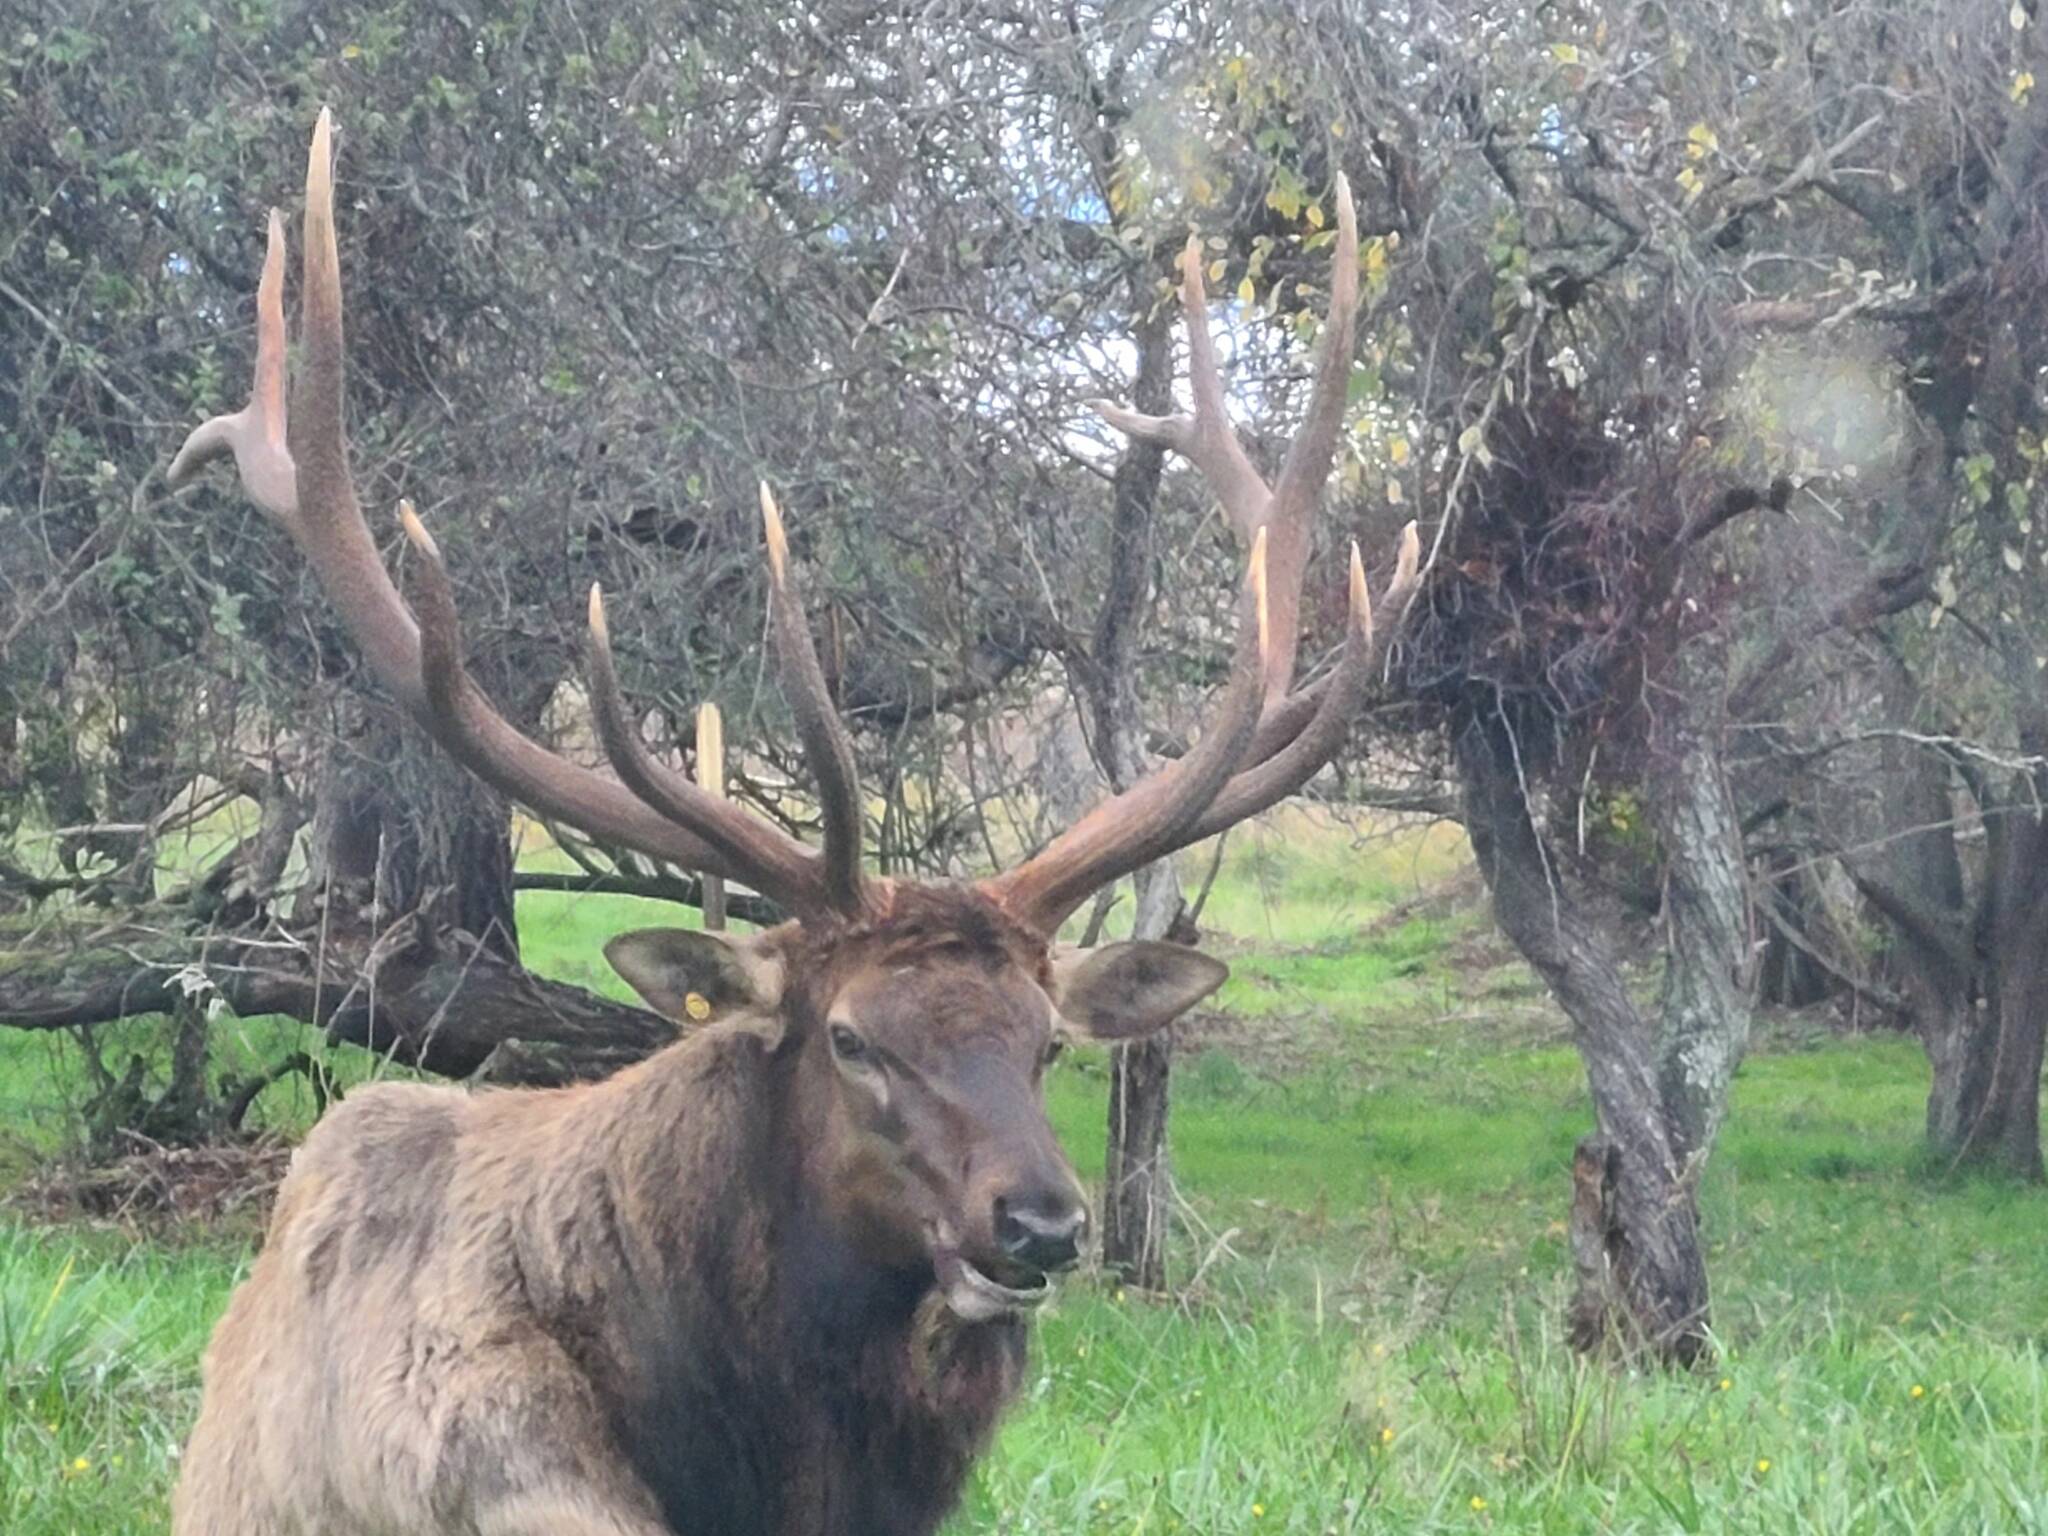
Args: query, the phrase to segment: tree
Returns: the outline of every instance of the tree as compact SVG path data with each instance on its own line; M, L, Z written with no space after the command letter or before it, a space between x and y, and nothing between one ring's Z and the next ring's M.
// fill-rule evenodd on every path
M1785 569L1783 636L1749 669L1739 708L1750 720L1761 799L1784 807L1789 841L1806 858L1835 858L1870 904L1907 1012L1927 1048L1933 1076L1926 1117L1930 1151L1940 1164L1973 1163L2040 1178L2039 1098L2044 1015L2041 766L2048 721L2040 661L2048 623L2041 582L2042 340L2013 319L2043 302L2042 234L2048 226L2048 108L2032 82L2043 61L2038 15L2021 7L1940 21L1936 65L1910 72L1875 144L1882 177L1817 160L1805 171L1828 200L1807 226L1830 240L1856 281L1737 306L1739 322L1770 333L1766 356L1785 385L1763 392L1763 434L1802 458L1810 493L1836 510ZM1886 68L1884 50L1920 22L1899 11L1842 38L1834 67L1844 80Z

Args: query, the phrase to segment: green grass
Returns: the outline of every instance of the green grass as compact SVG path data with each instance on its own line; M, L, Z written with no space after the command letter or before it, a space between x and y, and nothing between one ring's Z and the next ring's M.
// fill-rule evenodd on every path
M1208 913L1236 972L1216 1011L1190 1025L1176 1078L1173 1155L1185 1202L1172 1303L1141 1300L1085 1278L1068 1284L1040 1332L1033 1375L953 1530L1022 1533L1784 1533L1788 1536L2007 1536L2048 1530L2048 1193L1944 1178L1923 1167L1918 1131L1926 1067L1910 1041L1770 1034L1741 1069L1730 1124L1704 1186L1720 1352L1711 1372L1685 1377L1586 1364L1560 1345L1567 1155L1592 1113L1562 1025L1469 909L1388 910L1455 866L1455 846L1367 845L1297 826L1234 846ZM246 1233L142 1234L34 1227L0 1216L0 1530L27 1536L161 1532L174 1451L195 1407L197 1350L246 1259ZM596 953L609 932L675 916L626 899L528 896L521 903L528 957L554 974L616 990ZM1050 1095L1055 1122L1085 1173L1101 1170L1106 1060L1083 1050L1056 1069ZM0 1095L55 1097L63 1048L0 1040Z

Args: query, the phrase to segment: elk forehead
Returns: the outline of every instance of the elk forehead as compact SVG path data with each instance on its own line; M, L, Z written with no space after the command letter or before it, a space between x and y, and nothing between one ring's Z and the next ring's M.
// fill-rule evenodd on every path
M1049 1038L1055 1021L1052 1002L1036 979L1010 956L962 950L928 952L913 958L897 958L863 969L833 999L827 1017L833 1022L855 1025L879 1042L913 1059L926 1052L963 1044L1015 1040L1035 1050Z

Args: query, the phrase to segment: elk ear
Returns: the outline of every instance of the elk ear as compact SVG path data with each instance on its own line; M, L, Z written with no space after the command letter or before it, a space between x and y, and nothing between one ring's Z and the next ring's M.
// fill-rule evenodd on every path
M658 928L621 933L606 944L604 954L615 970L657 1012L680 1023L693 1024L734 1017L744 1013L774 1014L782 989L782 965L777 951L763 942L767 935L736 938L688 929Z
M1226 964L1187 946L1156 941L1129 941L1083 949L1062 947L1053 957L1055 1004L1064 1020L1078 1032L1093 1039L1114 1041L1138 1037L1162 1027L1217 989L1229 975Z

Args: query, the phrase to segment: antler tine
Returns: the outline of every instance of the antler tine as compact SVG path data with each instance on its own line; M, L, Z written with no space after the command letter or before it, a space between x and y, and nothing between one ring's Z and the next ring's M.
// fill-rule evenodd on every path
M269 213L266 252L257 297L257 348L251 396L241 410L212 418L190 433L166 473L166 484L176 492L211 462L232 455L247 495L263 510L289 527L297 509L296 472L287 445L287 410L285 390L286 340L282 296L286 246L282 215L275 208Z
M1021 921L1048 935L1094 890L1185 844L1185 830L1200 816L1242 760L1257 731L1263 702L1267 657L1272 644L1266 537L1262 529L1254 538L1241 601L1237 646L1224 696L1198 742L1186 755L1100 803L1023 865L983 882L983 889Z
M304 364L287 419L285 330L282 303L285 240L281 216L271 214L267 255L258 294L258 349L252 398L242 411L207 422L188 438L165 477L177 489L211 461L232 453L248 495L286 527L374 673L426 732L476 775L541 816L577 826L590 836L703 872L756 882L757 870L667 819L613 778L559 757L521 734L495 711L463 669L455 599L433 541L407 506L400 511L409 536L425 557L420 587L424 633L386 571L361 513L350 475L343 420L345 378L340 267L333 212L332 119L324 108L312 137L307 170L302 262Z
M1191 234L1181 256L1181 299L1188 334L1192 412L1153 417L1099 398L1086 403L1107 422L1130 438L1166 446L1194 463L1217 495L1234 530L1245 547L1268 522L1271 492L1245 453L1229 420L1210 327L1200 238Z
M1302 426L1290 445L1271 496L1270 517L1279 644L1268 670L1268 703L1279 701L1291 686L1299 634L1299 598L1309 556L1315 511L1333 464L1347 402L1359 295L1359 271L1356 214L1347 179L1339 172L1335 185L1337 236L1332 256L1329 305L1316 361L1309 400Z
M787 536L777 504L766 481L761 482L760 497L770 581L770 627L780 675L819 794L824 837L823 879L827 902L843 914L858 915L869 899L860 865L862 818L859 786L851 743L831 698L789 565Z
M608 757L622 781L644 801L718 850L732 867L751 870L753 883L766 895L797 913L816 905L823 886L818 858L794 839L661 764L647 748L626 705L616 676L601 590L594 582L589 597L589 631L585 654L585 673L594 719Z
M1177 844L1184 847L1214 835L1273 806L1305 785L1338 752L1369 690L1388 637L1397 632L1419 586L1419 536L1413 521L1404 528L1394 577L1382 603L1389 620L1384 629L1375 631L1371 602L1358 545L1353 541L1350 551L1350 612L1345 644L1339 663L1322 688L1313 716L1294 738L1261 760L1254 742L1250 765L1234 775Z

